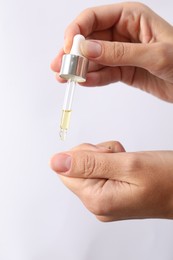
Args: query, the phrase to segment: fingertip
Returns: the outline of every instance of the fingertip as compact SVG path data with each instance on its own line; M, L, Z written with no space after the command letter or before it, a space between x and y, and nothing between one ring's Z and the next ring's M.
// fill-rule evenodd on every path
M67 38L64 43L64 48L63 46L64 53L68 54L68 52L69 54L72 46L72 41L69 41Z
M55 59L51 61L50 65L50 69L53 71L56 71L56 60L55 62L56 57Z
M64 38L64 44L63 49L65 53L69 53L71 48L72 42L72 41L68 27L67 28L65 31Z
M75 22L75 20L70 24L68 24L70 25L66 28L64 36L64 52L66 53L70 53L70 52L72 45L74 36L78 34L82 34L81 30L78 24L78 23Z
M63 49L65 53L70 53L70 52L72 45L74 36L71 31L68 30L70 29L67 29L64 36L64 45Z
M50 160L49 164L52 170L58 173L64 173L68 171L71 167L71 156L68 154L62 153L58 153L60 154L55 154Z
M61 49L56 56L52 61L50 64L50 67L53 71L58 72L60 69L62 61L63 53L64 55L64 51L65 50Z

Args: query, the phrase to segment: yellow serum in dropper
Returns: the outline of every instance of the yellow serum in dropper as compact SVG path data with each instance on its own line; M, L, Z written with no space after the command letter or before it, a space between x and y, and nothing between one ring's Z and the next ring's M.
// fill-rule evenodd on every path
M60 127L60 136L61 140L65 140L66 138L68 128L69 130L70 120L72 110L62 110L61 120Z
M74 95L75 88L76 86L76 82L70 79L67 83L67 88L65 94L64 102L61 116L60 127L60 136L61 140L65 140L66 138L67 132L69 128L71 115L72 111L72 103Z
M71 114L72 110L62 110L61 121L60 128L62 129L66 129L67 131L69 127Z

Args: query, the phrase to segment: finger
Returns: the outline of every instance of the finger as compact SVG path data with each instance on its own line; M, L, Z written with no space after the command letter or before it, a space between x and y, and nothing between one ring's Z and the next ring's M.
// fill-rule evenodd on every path
M96 146L99 147L104 147L110 150L112 150L110 151L114 153L121 152L125 152L125 150L121 143L117 141L108 141L100 143Z
M114 36L113 38L112 29L113 28L110 28L105 30L99 31L93 31L90 35L85 38L88 39L92 39L99 40L112 41L114 39L115 41L116 37Z
M90 61L89 60L88 72L93 72L101 70L104 66L100 64Z
M91 179L75 178L71 178L63 176L59 176L65 186L69 189L76 195L77 195L82 202L88 210L92 212L99 220L104 222L129 218L129 214L133 214L133 218L136 215L132 209L134 208L136 212L136 207L135 207L138 196L132 196L132 191L129 184L111 180L101 179ZM135 186L133 191L135 193Z
M125 152L125 150L121 143L117 141L105 141L107 142L103 142L96 145L91 144L87 143L84 143L77 146L71 149L71 151L76 151L80 150L85 151L102 152L114 153L115 152Z
M60 179L66 187L72 191L72 192L78 196L79 196L79 195L83 189L84 188L84 184L86 180L87 179L77 178L71 178L64 176L60 175L60 177L59 175Z
M77 195L82 202L88 210L92 212L94 214L100 215L100 213L103 213L103 210L100 210L99 204L99 200L101 200L103 204L104 202L106 194L106 192L104 197L104 185L107 181L108 180L96 179L89 179L75 178L71 178L63 176L60 176L60 178L64 185L76 195Z
M64 53L63 49L61 49L57 56L54 59L51 63L50 66L53 71L57 73L55 75L57 81L61 83L63 83L67 82L66 80L59 76L59 73L61 68L62 58L65 53ZM103 66L94 62L89 62L89 65L88 72L92 71L96 71L100 70Z
M117 153L104 153L89 151L70 151L67 153L62 153L54 155L50 163L50 165L54 171L62 175L77 178L106 179L110 179L125 182L132 179L132 173L136 171L136 167L140 168L140 166L142 171L143 170L141 165L144 160L142 161L140 156L134 153L123 153L125 152Z
M73 37L77 34L81 34L85 36L86 37L88 36L95 31L98 31L107 29L112 27L119 19L123 8L123 4L117 4L115 9L115 5L110 5L102 6L91 8L89 8L85 10L67 27L65 34L65 42L64 49L67 54L70 50L72 45L72 41Z
M105 182L105 180L97 179L91 179L75 178L71 178L64 176L61 175L59 176L64 185L74 193L78 196L81 197L85 194L87 194L84 192L89 192L89 188L91 190L94 188L95 191L98 187L102 187L103 186L103 182Z
M68 81L59 76L60 68L61 68L62 58L65 53L64 52L62 48L57 55L51 63L51 65L50 66L53 71L56 72L55 75L57 81L61 83L64 83Z
M86 78L86 82L82 83L83 84L80 83L81 86L85 86L89 87L89 86L93 87L98 86L104 86L113 83L121 81L129 85L132 85L140 87L140 85L145 85L146 75L144 69L128 66L118 67L105 67L95 72L90 72L88 73Z
M99 86L103 86L120 81L121 81L121 75L122 77L121 71L119 67L105 67L98 71L94 72L89 72L86 77L86 82L82 83L79 84L82 86L93 86L91 87Z
M104 216L96 215L96 217L99 221L104 222L110 222L115 221L115 216ZM118 220L120 220L119 218Z
M96 62L103 65L110 66L136 66L146 68L148 68L148 64L151 63L151 55L153 56L154 61L158 60L158 57L157 60L153 54L153 51L155 54L156 50L159 54L159 49L160 45L156 43L154 44L129 43L123 42L116 42L100 41L90 40L86 40L81 42L80 46L82 54L87 58Z
M59 73L56 73L55 76L57 81L61 83L66 83L68 81L59 76Z
M82 144L81 144L71 149L71 151L89 151L98 152L102 152L106 153L108 152L112 152L112 148L111 150L107 145L107 147L105 146L89 144L90 143L84 143Z
M84 163L83 168L86 166L84 160L89 160L86 158L89 158L87 154L88 153L94 159L95 154L99 153L103 153L104 155L107 153L124 152L125 150L124 148L119 142L115 141L110 141L108 142L104 142L97 145L94 145L86 143L80 145L76 147L72 148L70 152L66 152L53 156L53 157L50 162L50 165L53 170L59 173L68 171L71 166L72 161L71 159L71 155L69 155L69 153L73 154L73 158L78 158L79 162L73 160L73 163L74 167L79 164L80 161L80 160L76 153L79 153L80 157L83 158L83 162L81 159L80 167L81 167L81 163ZM94 162L92 159L92 162L89 162L89 165ZM82 171L82 168L81 170L78 171Z
M172 51L170 52L171 47L172 49L172 44L166 43L154 43L146 44L138 43L114 42L100 41L86 40L82 41L80 45L81 51L85 57L100 64L107 66L130 66L137 67L145 69L155 75L163 78L165 67L172 63Z
M50 65L52 70L55 72L59 72L60 70L62 59L62 57L64 53L63 49L61 49L57 55L51 63L51 65Z

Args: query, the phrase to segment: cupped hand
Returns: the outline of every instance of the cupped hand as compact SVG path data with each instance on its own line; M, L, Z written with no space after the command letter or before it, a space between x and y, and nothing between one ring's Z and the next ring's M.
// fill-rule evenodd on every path
M65 38L64 49L61 50L51 65L52 69L58 73L61 65L62 54L70 52L73 37L77 34L82 34L88 39L82 42L80 47L83 55L90 60L89 72L87 76L87 81L81 85L88 86L100 86L119 81L121 81L127 84L141 89L169 102L173 102L173 27L163 19L142 3L128 3L122 3L104 6L95 7L84 10L67 28L65 34ZM57 81L64 82L61 78L57 75Z
M63 153L57 154L52 157L50 164L53 170L58 173L64 183L70 190L76 194L86 207L90 211L101 221L111 221L127 219L154 218L173 218L173 152L169 151L143 152L127 153L119 142L110 141L98 145L84 144Z

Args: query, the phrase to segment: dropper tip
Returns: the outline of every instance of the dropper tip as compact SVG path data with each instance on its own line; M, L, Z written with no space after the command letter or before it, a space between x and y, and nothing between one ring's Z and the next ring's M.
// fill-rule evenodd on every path
M66 140L67 132L67 131L68 130L64 129L61 128L59 133L60 137L61 140L64 141Z

